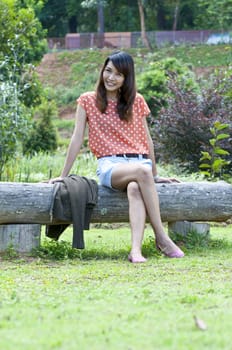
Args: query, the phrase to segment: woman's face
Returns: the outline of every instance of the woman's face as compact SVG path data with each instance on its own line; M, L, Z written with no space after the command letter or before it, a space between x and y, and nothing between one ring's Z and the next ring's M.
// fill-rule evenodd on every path
M120 88L123 85L124 81L125 78L123 74L119 72L118 71L113 64L112 61L109 61L106 66L103 72L103 79L106 90L109 93L116 93Z

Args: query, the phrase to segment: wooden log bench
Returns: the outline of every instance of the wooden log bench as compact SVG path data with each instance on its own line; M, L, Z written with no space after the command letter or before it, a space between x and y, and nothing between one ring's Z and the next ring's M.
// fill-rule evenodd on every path
M163 222L173 223L181 221L194 222L224 222L232 218L232 185L222 181L214 183L210 182L189 182L166 184L156 184L160 202L161 216ZM14 227L18 226L21 232L23 227L22 225L32 225L28 233L32 238L27 240L25 251L28 251L36 245L40 244L40 235L36 239L33 235L33 229L38 230L39 225L54 224L60 223L51 216L51 208L54 188L54 184L38 183L18 183L0 182L0 250L5 248L6 243L2 237L9 236ZM126 193L122 192L116 192L99 185L98 204L94 209L91 222L96 223L121 223L128 222L128 202ZM20 246L19 251L23 251L24 247L23 241L19 244L20 237L17 243ZM21 240L25 239L22 233L21 234Z

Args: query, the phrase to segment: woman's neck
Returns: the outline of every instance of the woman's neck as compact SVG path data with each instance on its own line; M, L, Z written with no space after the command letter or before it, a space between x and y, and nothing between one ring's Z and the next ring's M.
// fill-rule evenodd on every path
M117 93L107 93L107 100L110 101L117 101L118 97Z

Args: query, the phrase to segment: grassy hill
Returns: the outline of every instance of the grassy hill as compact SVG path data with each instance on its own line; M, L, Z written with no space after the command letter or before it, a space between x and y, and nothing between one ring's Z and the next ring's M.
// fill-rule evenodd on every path
M99 71L105 59L112 50L106 49L89 49L87 50L65 51L49 53L45 55L41 63L37 68L42 84L47 90L50 97L56 101L58 108L58 118L54 121L62 138L67 138L70 134L73 127L73 122L76 105L76 99L82 92L94 89L99 73ZM145 49L131 49L127 51L134 57L136 73L138 76L147 66L151 62L170 57L174 57L189 65L198 77L205 76L211 72L217 67L226 66L232 62L232 45L219 45L215 46L201 45L193 46L178 46L166 47L150 52Z

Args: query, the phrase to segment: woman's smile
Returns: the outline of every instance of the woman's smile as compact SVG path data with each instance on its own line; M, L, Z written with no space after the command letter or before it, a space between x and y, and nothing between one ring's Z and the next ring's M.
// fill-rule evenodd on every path
M124 75L117 70L111 61L109 61L104 70L103 75L103 79L106 90L111 94L114 93L116 94L123 84L124 80Z

